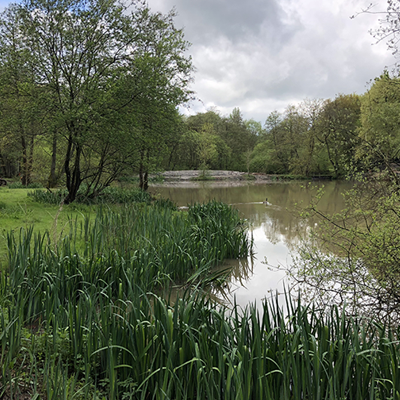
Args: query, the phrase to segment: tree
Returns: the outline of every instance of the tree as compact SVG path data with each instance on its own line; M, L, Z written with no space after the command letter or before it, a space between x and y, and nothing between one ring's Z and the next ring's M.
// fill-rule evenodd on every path
M358 131L360 119L360 98L356 95L339 95L333 101L328 100L324 103L321 113L315 122L315 126L314 130L316 139L320 142L325 151L335 178L346 175L349 171L349 169L354 167L356 150L359 145Z
M353 19L358 15L363 13L370 14L383 15L383 18L379 19L380 26L378 29L370 30L370 34L379 42L382 41L386 41L389 50L391 50L393 55L398 56L398 47L400 39L400 4L395 0L387 0L387 6L386 10L374 10L374 4L371 3L368 7L352 17Z
M0 94L1 100L0 111L3 141L3 146L8 149L13 148L15 158L19 165L18 172L21 172L21 180L23 184L30 184L33 164L33 156L36 140L39 135L44 133L42 121L44 117L40 106L45 94L45 88L36 84L29 62L31 55L23 46L23 39L18 30L18 21L15 15L15 9L13 6L3 14L7 16L0 26L3 34L0 39L0 55L2 62L0 76ZM10 153L6 156L3 151L2 159L7 163Z
M321 212L318 206L318 202L323 192L320 192L304 214L306 216L317 215L321 219L315 230L313 239L318 241L318 250L309 243L302 245L301 256L291 271L292 276L303 286L305 296L310 295L312 299L325 305L335 303L346 304L346 311L372 315L378 319L388 319L400 321L400 250L398 233L400 229L400 199L397 183L377 176L358 181L354 188L344 194L346 206L341 212L331 215Z
M300 110L294 106L288 106L283 115L275 111L269 115L265 123L264 128L266 132L264 136L264 141L257 146L254 153L254 157L260 162L264 151L265 173L301 173L302 164L301 151L307 137L308 123L307 118L301 114Z
M180 148L180 159L188 161L182 165L186 168L195 169L200 168L203 162L208 168L217 169L230 169L232 150L226 141L225 130L225 119L220 116L216 110L210 110L205 113L201 113L188 117L186 123L187 129L191 132L187 132L182 138L182 142ZM205 154L215 154L210 157L205 157ZM203 153L202 162L199 157L200 153ZM212 147L213 151L207 151Z
M18 44L20 51L29 51L30 56L27 61L35 83L39 87L45 87L51 100L47 106L46 112L51 113L53 124L61 139L65 141L64 167L68 192L65 203L73 201L82 182L87 182L92 194L98 193L104 186L108 185L127 164L127 157L138 155L133 147L121 149L121 144L132 145L132 141L126 138L133 132L127 129L126 110L134 113L133 104L158 104L177 105L187 100L190 94L187 88L192 70L191 59L184 54L189 44L183 39L183 32L174 28L173 21L174 14L151 13L145 2L135 1L131 4L124 5L115 0L26 0L2 15L2 26L9 24L12 18L17 21L18 37L25 39ZM3 28L0 35L3 43L7 41L9 33ZM136 125L136 135L140 128ZM146 127L145 134L151 128ZM6 62L3 57L0 63Z
M210 164L215 160L218 154L217 150L216 141L216 135L212 124L204 124L201 131L198 149L199 158L200 162L200 167L203 171L203 176L205 171L205 170L209 168Z
M391 172L393 164L400 165L400 130L398 121L400 117L400 78L391 78L386 71L384 74L377 78L368 92L362 97L361 106L361 126L359 131L360 145L357 154L358 158L363 162L365 169L374 169L381 170L385 169ZM396 173L392 175L396 178Z
M253 150L257 142L257 133L251 129L253 124L246 125L246 123L239 108L234 108L228 118L224 118L224 125L220 135L231 150L231 160L229 165L229 169L243 171L247 171L246 153L250 150Z
M400 219L399 175L397 171L400 160L400 131L398 125L399 118L400 82L398 77L390 77L389 73L384 72L373 84L369 91L361 98L361 110L358 96L340 96L332 102L327 102L321 120L321 141L325 143L330 154L330 160L336 172L345 166L349 169L356 160L362 173L358 178L354 189L345 194L346 206L343 211L334 215L327 215L318 210L318 200L310 206L308 213L315 213L322 218L316 235L326 246L324 251L318 251L309 246L304 247L302 257L293 274L300 282L315 287L312 292L313 300L318 296L324 302L333 299L347 303L346 311L366 312L378 319L400 322L400 248L399 241ZM398 53L400 26L400 3L394 0L388 0L384 19L380 20L381 27L372 33L379 40L387 40L388 45L394 54ZM372 13L372 6L363 12ZM307 293L312 293L308 285Z

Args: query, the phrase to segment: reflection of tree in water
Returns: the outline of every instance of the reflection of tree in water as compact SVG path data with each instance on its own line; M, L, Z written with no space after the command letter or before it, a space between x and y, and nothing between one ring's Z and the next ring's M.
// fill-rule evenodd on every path
M212 298L217 301L226 304L230 304L234 292L239 286L244 287L246 286L246 282L252 277L253 274L254 260L252 256L247 258L226 260L219 266L213 269L213 272L218 271L226 271L225 280L222 280L219 285L218 282L212 284L210 292Z
M301 217L302 210L307 206L316 194L316 186L304 184L292 183L284 185L276 185L269 195L268 200L272 205L261 208L253 207L251 214L248 218L252 221L254 227L262 227L267 238L272 244L283 243L292 251L295 251L302 243L304 240L308 240L311 231L317 224L318 218ZM328 214L334 213L339 211L343 208L344 204L341 193L345 189L343 183L329 182L326 186L326 192L319 203L319 207Z
M336 181L333 182L317 182L313 183L303 182L270 183L262 184L246 184L242 186L217 186L213 183L200 183L195 187L156 187L162 196L170 198L179 205L193 204L197 202L201 203L216 199L232 205L237 208L243 217L249 220L254 228L261 227L264 231L266 237L272 244L284 243L291 251L295 251L301 244L302 240L308 237L311 229L316 226L318 220L314 218L300 218L300 212L314 199L318 189L323 186L325 193L319 201L318 206L324 213L331 214L341 211L345 205L341 193L352 188L352 183ZM270 205L261 204L267 198Z

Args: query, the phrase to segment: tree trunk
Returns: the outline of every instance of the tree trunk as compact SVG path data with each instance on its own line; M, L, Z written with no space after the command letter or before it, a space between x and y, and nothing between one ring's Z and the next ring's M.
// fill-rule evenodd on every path
M53 136L52 151L51 166L49 179L48 180L48 188L54 188L57 184L56 166L57 152L57 136L55 132Z
M70 163L72 158L73 148L72 150L73 144L71 137L68 143L68 145L66 156L65 167L68 195L64 200L64 204L69 204L73 202L76 198L79 188L82 182L81 178L80 161L82 150L80 146L76 144L75 152L75 156L72 170L71 172Z
M142 150L140 154L139 171L139 188L145 191L148 189L148 175L149 155L149 151L143 150ZM147 161L145 162L145 152Z
M23 130L22 126L20 126L21 132L21 136L22 156L22 170L21 183L26 186L30 183L29 169L28 166L28 146L25 139L25 135L23 134Z

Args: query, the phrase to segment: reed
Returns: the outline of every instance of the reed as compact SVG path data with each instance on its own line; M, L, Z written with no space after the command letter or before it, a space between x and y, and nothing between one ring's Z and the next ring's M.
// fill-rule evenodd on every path
M43 317L49 309L72 302L86 290L95 286L100 291L107 287L111 287L111 297L115 298L121 293L126 293L130 286L137 285L144 290L154 290L173 281L195 281L194 276L200 280L205 277L212 266L226 258L246 256L251 246L246 230L236 213L228 206L214 203L210 206L197 206L187 214L174 212L170 207L150 207L142 205L121 208L118 212L101 208L92 224L88 218L84 222L70 221L69 233L57 244L52 243L50 235L33 234L33 229L21 230L18 238L11 232L7 237L9 253L9 279L0 291L8 291L15 297L15 301L24 303L24 319ZM46 298L48 292L52 293L52 299Z
M174 212L170 207L138 205L123 208L118 212L101 209L94 221L71 221L69 234L55 245L48 234L34 234L32 229L22 230L18 236L11 233L7 236L9 252L9 274L0 280L2 297L0 304L1 382L0 395L15 400L29 394L31 398L64 399L287 399L395 399L400 397L398 328L346 316L346 309L333 308L322 311L286 295L286 310L279 306L278 298L241 309L236 304L231 308L213 303L199 291L185 292L174 304L156 294L156 289L172 280L186 280L200 270L199 280L212 264L228 257L245 256L251 249L251 241L246 234L245 226L232 208L213 202L206 205L195 205L186 213Z

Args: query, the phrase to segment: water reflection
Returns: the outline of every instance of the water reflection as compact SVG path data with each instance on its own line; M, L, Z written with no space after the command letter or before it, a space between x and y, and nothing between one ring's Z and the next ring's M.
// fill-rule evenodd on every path
M220 200L232 205L238 209L242 217L249 220L254 241L254 257L250 257L246 260L229 260L223 267L232 266L231 280L228 286L217 290L224 290L214 295L231 302L235 296L237 303L243 306L255 301L259 304L263 298L274 295L276 291L283 293L287 280L284 268L292 263L292 257L297 256L297 250L302 240L308 237L309 230L318 223L316 219L311 218L305 219L300 217L299 213L302 208L306 207L315 196L318 188L324 185L325 194L319 202L319 210L329 213L339 212L344 206L344 201L341 193L351 188L351 184L346 182L326 182L309 185L305 182L250 184L239 186L204 182L181 185L152 187L152 193L156 192L174 201L180 206L213 200ZM271 205L262 204L266 197Z

